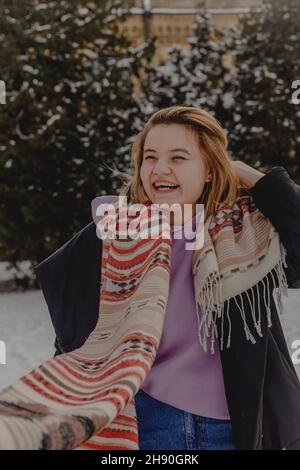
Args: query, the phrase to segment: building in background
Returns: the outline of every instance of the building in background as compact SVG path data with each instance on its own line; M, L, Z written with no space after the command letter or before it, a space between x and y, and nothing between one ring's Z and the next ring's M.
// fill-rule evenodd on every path
M251 8L259 8L262 3L262 0L168 0L135 0L135 6L131 8L131 14L121 27L135 46L155 35L158 36L156 44L158 49L154 57L154 63L158 64L162 60L168 56L167 48L174 44L178 44L189 50L189 46L187 39L192 36L193 32L192 26L195 19L201 8L206 8L212 15L213 23L220 29L225 31L232 26L238 26L239 19L239 15L247 14Z

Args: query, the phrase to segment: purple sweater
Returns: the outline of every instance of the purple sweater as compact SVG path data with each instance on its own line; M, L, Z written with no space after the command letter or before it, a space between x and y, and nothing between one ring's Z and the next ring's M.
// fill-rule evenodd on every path
M177 408L202 416L223 419L230 419L225 393L220 353L217 341L215 345L215 354L203 351L198 338L198 329L197 308L201 316L200 306L196 304L192 271L192 259L194 250L185 250L185 243L191 243L191 239L188 235L191 231L186 222L185 227L186 239L183 232L182 239L174 238L174 233L182 230L182 225L174 225L171 231L172 237L171 269L169 294L161 340L154 362L143 383L141 389L154 398ZM112 201L112 196L102 196L100 201L107 202ZM196 216L192 220L192 229L195 230Z

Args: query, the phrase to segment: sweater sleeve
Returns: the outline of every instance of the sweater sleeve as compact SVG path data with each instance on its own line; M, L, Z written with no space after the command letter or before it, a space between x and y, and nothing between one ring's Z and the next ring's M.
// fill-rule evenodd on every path
M56 336L54 347L58 353L67 352L81 346L95 326L99 315L99 311L101 264L102 242L96 235L96 227L92 220L90 223L47 258L34 267L37 280L46 301Z
M275 166L252 187L250 191L258 208L271 222L277 231L281 241L287 252L285 273L286 273L289 288L300 288L300 186L293 181L285 168L280 166Z

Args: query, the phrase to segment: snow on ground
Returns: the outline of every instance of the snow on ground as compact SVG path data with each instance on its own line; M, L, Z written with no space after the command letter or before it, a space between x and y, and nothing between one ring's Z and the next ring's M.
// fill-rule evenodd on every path
M6 364L0 364L0 390L6 386L9 385L54 355L55 350L54 345L55 336L47 306L42 293L39 289L26 292L0 293L0 340L5 342L6 348Z
M54 344L55 336L47 306L42 293L40 290L31 290L33 291L21 292L0 293L0 340L6 342L6 364L0 364L0 390L11 384L30 371L54 355ZM289 349L291 356L293 351L292 346L293 341L300 340L300 289L289 289L289 298L283 297L284 313L281 317L283 327ZM294 365L300 379L300 365Z

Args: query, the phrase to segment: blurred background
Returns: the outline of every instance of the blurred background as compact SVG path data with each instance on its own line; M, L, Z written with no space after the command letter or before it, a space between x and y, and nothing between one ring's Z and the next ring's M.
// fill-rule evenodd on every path
M0 339L6 343L6 364L0 364L0 388L9 384L54 354L54 332L43 296L33 274L32 267L52 253L92 220L90 204L93 198L100 195L118 193L122 182L117 171L130 172L130 150L133 139L153 112L165 107L179 104L202 107L212 113L227 131L230 155L264 172L276 165L284 166L295 181L300 185L300 92L300 35L300 0L207 0L201 1L179 0L73 0L66 1L0 0L0 312ZM291 354L293 341L300 340L300 289L290 289L290 297L284 301L285 313L281 319ZM300 377L300 365L294 365Z

